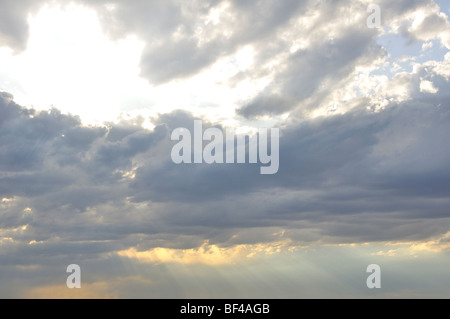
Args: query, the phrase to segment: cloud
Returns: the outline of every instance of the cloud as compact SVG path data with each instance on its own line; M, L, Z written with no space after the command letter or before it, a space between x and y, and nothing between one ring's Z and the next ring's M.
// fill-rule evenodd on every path
M79 1L99 13L105 30L113 39L136 33L146 43L141 62L141 74L153 85L163 85L172 81L186 81L245 47L251 47L252 62L237 73L221 79L226 84L265 79L265 88L236 104L236 122L251 126L269 122L280 127L280 169L275 175L259 175L259 164L176 164L172 162L170 133L177 127L192 129L194 119L202 119L205 127L227 128L225 122L218 122L185 109L152 116L150 129L143 125L147 120L140 116L96 126L85 125L77 115L65 114L55 108L43 112L18 105L10 93L0 93L0 259L1 273L37 275L27 296L48 295L60 291L51 274L75 261L93 269L108 269L100 281L90 279L87 297L103 296L112 297L122 284L112 285L103 280L113 271L106 267L109 263L131 263L135 267L148 267L148 274L175 278L184 272L179 267L232 267L263 260L273 253L289 259L283 254L304 247L311 249L343 245L347 248L388 243L386 247L370 248L376 258L399 257L403 250L396 244L406 243L405 251L442 253L448 250L450 171L448 166L450 155L447 138L450 134L449 92L450 53L441 59L417 57L393 63L390 54L377 40L381 34L399 34L411 41L438 41L446 47L448 19L432 1L381 1L385 29L376 30L365 28L366 1L259 1L255 4L239 1L192 1L189 5L171 1L136 1L131 5L122 1ZM16 50L23 50L27 36L26 15L38 9L38 3L5 1L10 16L0 23L0 42ZM148 282L148 286L177 290L177 285ZM2 282L11 286L8 276L1 275ZM288 278L283 284L291 290ZM233 290L219 280L224 289Z
M192 1L188 4L181 5L173 1L167 1L162 4L158 2L139 1L133 6L126 5L121 1L114 2L115 9L107 13L104 6L97 7L106 18L105 28L113 32L119 28L119 33L133 32L139 34L141 38L145 40L147 45L143 53L141 64L142 75L154 84L159 84L173 80L191 76L211 65L220 58L230 54L246 45L254 43L261 43L266 39L274 36L277 30L294 17L296 13L308 3L307 1L285 1L281 3L275 3L271 1L261 0L256 3L248 4L237 1ZM113 25L113 31L107 26ZM107 23L112 21L116 23Z
M445 13L441 12L439 6L435 4L428 4L412 19L412 23L406 29L406 25L402 28L405 35L415 40L425 41L435 39L439 39L442 45L449 49L450 49L450 24L448 20L448 17Z
M439 89L434 95L420 90L420 78L432 78L437 88L444 88L448 80L438 73L441 63L430 67L418 67L414 73L404 75L409 94L416 98L399 103L391 102L389 106L375 112L370 109L352 110L342 114L288 122L281 128L280 147L280 171L271 177L258 174L258 164L220 165L174 164L170 158L171 142L168 133L177 127L192 127L194 117L187 112L177 111L154 119L154 130L143 129L141 119L110 123L105 127L85 127L76 116L62 114L57 110L39 112L20 107L12 101L10 95L3 94L0 111L5 119L0 129L7 137L0 150L4 157L0 186L1 198L16 198L8 210L30 208L33 214L11 217L8 227L13 228L28 225L22 242L36 241L58 246L61 239L74 241L74 248L85 249L85 240L106 240L93 251L124 249L135 246L138 239L143 250L157 247L186 248L200 247L206 239L217 245L235 245L278 240L269 234L283 231L285 237L298 243L322 241L337 242L359 242L409 239L418 241L443 232L447 226L446 215L449 170L447 164L450 154L444 147L450 121L445 105L446 91ZM205 120L205 127L213 125ZM16 155L22 161L14 161Z
M204 242L200 247L193 249L174 249L157 247L146 251L137 251L133 248L117 252L118 255L129 258L134 258L141 262L152 263L168 263L195 264L218 265L242 262L242 258L251 258L258 254L269 254L278 253L290 244L286 242L272 243L268 244L238 245L233 247L223 248Z
M19 2L11 0L3 0L1 4L2 8L0 15L0 46L8 46L17 52L21 52L26 48L26 44L28 39L29 31L27 20L28 14L36 11L42 5L43 1L24 0Z

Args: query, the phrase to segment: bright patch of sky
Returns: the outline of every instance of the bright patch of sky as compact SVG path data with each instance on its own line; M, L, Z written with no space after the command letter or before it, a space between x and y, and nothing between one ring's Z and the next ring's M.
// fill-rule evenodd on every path
M393 75L399 72L411 72L415 63L423 63L432 60L440 62L444 60L445 54L449 51L443 46L442 46L439 40L421 41L412 41L399 34L384 34L378 38L377 43L385 48L388 55L386 59L387 65L385 64L383 68L375 70L370 74L374 75L378 75L382 74L387 75L391 79Z
M189 79L173 81L159 86L153 86L140 76L139 63L144 44L135 35L118 40L109 39L103 31L95 11L80 5L72 5L55 7L46 4L36 15L29 17L30 33L27 49L22 53L14 55L11 49L0 48L0 90L14 93L15 102L41 110L45 110L55 107L64 112L80 116L84 123L95 124L116 120L120 117L150 116L169 112L176 109L188 109L195 114L205 116L213 120L232 121L235 104L250 97L265 86L267 80L253 81L243 81L234 87L226 85L227 80L253 63L253 50L251 46L245 46L230 56L220 59L211 67Z
M434 2L438 3L441 10L439 11L446 13L447 15L450 14L450 1L446 0L434 0Z

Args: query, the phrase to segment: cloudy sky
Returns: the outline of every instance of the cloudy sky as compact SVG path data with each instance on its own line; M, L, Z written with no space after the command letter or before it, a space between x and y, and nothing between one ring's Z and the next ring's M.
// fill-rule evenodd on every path
M260 0L161 1L157 0L0 0L0 298L78 297L135 298L450 298L450 19L450 3L446 0L379 0L381 26L370 29L367 24L369 0L276 1ZM210 126L250 133L259 128L280 128L279 171L272 175L259 175L259 164L174 164L171 159L171 132L178 127L192 128L195 118ZM82 289L66 288L66 268L70 263L81 266ZM367 289L368 264L380 264L382 288Z

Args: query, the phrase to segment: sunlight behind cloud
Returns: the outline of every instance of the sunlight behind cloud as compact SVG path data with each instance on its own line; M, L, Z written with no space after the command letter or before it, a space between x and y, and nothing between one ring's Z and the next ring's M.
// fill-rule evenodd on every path
M219 265L226 264L232 264L243 258L251 258L261 254L270 255L281 252L281 250L288 250L293 247L289 247L290 241L282 241L273 243L262 243L250 245L248 244L237 245L232 247L223 248L216 245L212 245L206 242L198 248L188 249L174 249L158 247L147 251L137 251L134 247L129 249L117 252L118 256L132 258L142 262L151 263L170 263L193 264Z
M147 84L138 77L139 69L138 64L143 45L137 38L131 36L119 41L112 41L104 35L94 10L79 5L71 4L58 6L45 5L35 16L29 16L30 34L27 50L18 55L13 55L3 50L0 65L7 75L0 79L0 85L5 86L9 83L16 83L15 99L21 103L31 105L37 109L48 109L55 106L65 112L79 115L86 123L108 120L115 120L121 111L125 110L131 96L138 97Z

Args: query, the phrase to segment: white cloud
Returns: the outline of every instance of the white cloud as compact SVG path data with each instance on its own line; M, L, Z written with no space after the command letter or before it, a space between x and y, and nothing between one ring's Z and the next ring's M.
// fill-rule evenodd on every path
M438 89L433 86L433 82L427 80L421 79L420 86L420 92L432 93L433 94L438 92Z

